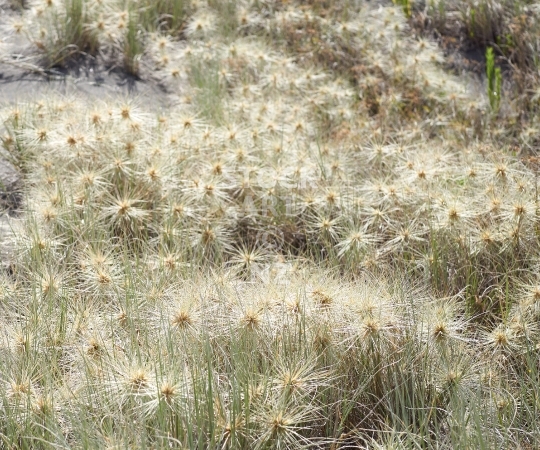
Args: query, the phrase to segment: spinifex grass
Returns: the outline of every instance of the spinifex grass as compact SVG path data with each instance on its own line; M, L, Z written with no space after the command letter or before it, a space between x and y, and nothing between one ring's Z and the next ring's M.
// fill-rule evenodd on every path
M3 107L3 148L25 176L24 210L11 223L9 262L0 276L0 437L7 448L95 447L274 448L388 447L411 448L538 448L537 369L540 308L538 216L535 161L518 154L516 141L535 149L535 125L518 135L483 119L491 106L487 94L475 102L465 79L444 71L445 58L432 41L411 36L401 7L362 8L355 2L316 2L312 5L238 2L234 4L188 3L175 33L169 13L157 9L181 4L91 3L86 30L94 32L109 63L142 75L148 70L175 96L175 107L155 115L142 100L110 100L89 105L77 98L44 96L42 100ZM496 119L501 121L512 106L511 88Z

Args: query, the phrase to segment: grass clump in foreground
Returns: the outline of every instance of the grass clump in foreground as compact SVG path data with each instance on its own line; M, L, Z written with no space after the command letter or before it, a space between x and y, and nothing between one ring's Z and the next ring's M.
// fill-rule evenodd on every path
M183 99L176 107L157 116L131 100L86 104L77 98L47 96L37 101L1 109L5 130L1 144L25 177L24 213L12 220L10 265L0 277L0 439L6 448L96 447L179 448L534 448L538 446L538 358L540 299L538 223L537 161L529 155L535 144L533 131L516 134L511 93L501 95L496 116L484 89L473 98L467 78L446 73L445 58L432 41L412 38L402 7L376 8L344 1L332 8L320 1L311 6L238 2L235 7L202 3L187 11L182 42L166 35L145 35L143 41L155 54L157 76L182 86ZM117 4L101 2L104 11Z

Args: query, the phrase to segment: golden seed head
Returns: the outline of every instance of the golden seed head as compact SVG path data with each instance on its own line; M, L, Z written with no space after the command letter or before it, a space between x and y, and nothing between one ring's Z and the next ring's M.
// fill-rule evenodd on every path
M329 307L333 302L333 301L332 297L323 291L319 289L317 289L312 292L312 295L315 301L322 307Z
M173 256L175 255L167 255L169 256L165 257L163 262L164 262L165 267L166 267L171 270L175 268L176 266L176 258Z
M242 318L241 321L245 327L251 329L255 329L259 327L260 323L260 315L258 312L254 311L247 311Z
M19 397L30 394L31 387L29 382L25 382L19 383L14 382L10 383L10 390L9 395L12 397Z
M483 243L489 245L493 243L494 242L494 238L492 234L489 230L483 230L481 234L481 239Z
M117 314L116 318L118 321L122 326L126 325L128 317L127 314L123 311L122 311Z
M505 165L501 164L502 165L497 165L495 169L495 173L498 178L506 178L507 174L507 168Z
M364 333L365 337L372 336L376 336L379 332L381 328L381 326L379 322L371 318L368 318L363 321L362 326Z
M126 154L131 155L135 149L135 143L133 142L127 142L125 145Z
M440 340L446 338L448 334L448 329L447 325L443 322L438 322L435 326L433 330L433 336L436 340Z
M286 431L287 428L291 425L292 425L292 421L284 416L282 412L279 412L271 418L270 423L272 430L273 434L280 434Z
M42 213L44 221L48 223L52 221L56 218L56 211L53 209L47 208L42 211Z
M43 140L44 142L47 138L47 130L44 129L40 129L37 134L38 136L38 140L42 142Z
M216 235L214 231L210 228L207 228L203 231L202 236L202 241L204 245L208 245L215 241L216 237Z
M447 373L446 378L446 380L448 384L452 385L456 385L461 377L462 374L458 371L451 370Z
M526 214L526 209L524 205L522 204L516 204L514 207L514 215L517 216L522 216Z
M171 324L175 327L179 329L183 329L187 328L192 325L193 321L192 318L188 312L184 310L178 310L173 316L171 320Z
M147 386L148 384L148 377L146 373L143 369L137 369L130 377L128 381L134 390L139 390Z
M41 415L45 415L50 412L52 408L52 404L51 399L44 396L39 396L36 400L32 406L33 409L36 414Z
M117 207L118 207L117 211L117 215L121 216L125 216L129 211L131 209L131 205L129 201L123 200L117 202Z
M448 217L451 221L455 221L459 219L459 214L456 208L453 207L449 209L448 213Z
M166 402L170 402L174 398L177 389L175 385L173 385L168 382L163 382L160 388L160 392L162 397L164 398Z
M507 333L503 331L498 331L494 334L493 338L495 345L499 347L503 347L507 346L509 342Z
M87 353L91 356L98 356L101 351L101 346L97 340L93 338L91 338L88 343L87 349Z
M95 175L92 173L85 173L81 176L81 180L84 185L89 186L93 185L95 180Z
M147 173L150 179L155 182L156 181L159 179L159 174L158 170L154 167L150 167L147 171Z
M102 285L106 285L110 284L112 280L110 276L106 273L100 270L99 270L97 274L97 279L98 283Z

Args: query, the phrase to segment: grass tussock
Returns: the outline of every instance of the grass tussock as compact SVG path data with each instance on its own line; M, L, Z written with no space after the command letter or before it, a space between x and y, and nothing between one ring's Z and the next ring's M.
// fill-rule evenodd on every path
M321 448L534 448L538 446L538 364L540 311L538 181L534 116L520 129L513 120L514 97L502 85L503 71L491 50L491 96L468 78L445 70L446 57L434 41L412 35L410 26L419 10L401 5L376 8L356 2L186 2L124 3L54 3L29 20L53 24L51 18L81 4L80 22L56 21L84 39L72 49L109 58L134 75L149 66L156 76L182 92L182 99L173 109L155 115L134 98L86 104L78 98L48 96L38 101L3 107L0 112L5 129L1 143L10 160L25 176L25 196L20 215L11 220L9 264L0 276L0 441L8 448Z

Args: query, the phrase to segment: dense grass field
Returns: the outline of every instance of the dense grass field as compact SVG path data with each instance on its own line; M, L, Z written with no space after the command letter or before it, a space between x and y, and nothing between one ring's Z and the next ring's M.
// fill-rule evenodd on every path
M2 244L9 255L0 274L0 447L8 449L299 449L540 449L540 213L539 209L540 5L526 0L460 0L373 2L354 0L14 0L5 38L24 42L24 65L39 74L70 73L81 67L99 67L160 85L180 99L173 107L157 111L135 96L100 100L53 94L0 107L5 155L24 178L20 204L6 205L11 231ZM0 59L14 61L13 57L0 47Z

